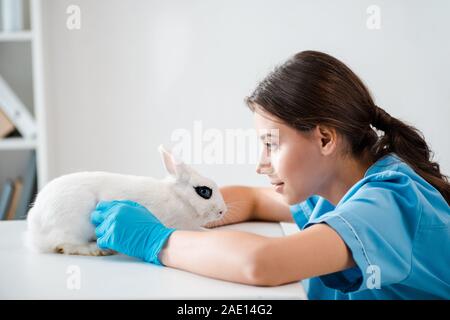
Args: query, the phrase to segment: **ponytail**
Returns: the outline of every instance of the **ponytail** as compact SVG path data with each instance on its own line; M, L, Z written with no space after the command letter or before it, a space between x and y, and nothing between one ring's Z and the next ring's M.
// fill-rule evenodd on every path
M370 150L374 159L378 159L386 154L391 152L396 154L410 166L422 177L432 185L439 191L449 204L450 200L450 185L447 176L441 173L439 164L431 160L433 155L422 134L419 130L412 126L406 124L400 120L391 116L384 110L374 104L373 111L372 126L384 132L384 135L379 138L373 145Z

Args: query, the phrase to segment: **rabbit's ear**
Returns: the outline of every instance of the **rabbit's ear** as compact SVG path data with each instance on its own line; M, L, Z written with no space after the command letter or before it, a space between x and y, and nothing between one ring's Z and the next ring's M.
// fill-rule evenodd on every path
M158 149L161 155L164 166L166 170L170 175L174 176L179 180L188 180L190 175L189 170L189 169L181 160L176 157L171 153L164 148L161 144Z
M159 151L161 155L164 166L167 172L172 175L176 175L175 162L175 160L171 153L168 152L163 146L164 145L160 145L158 148Z

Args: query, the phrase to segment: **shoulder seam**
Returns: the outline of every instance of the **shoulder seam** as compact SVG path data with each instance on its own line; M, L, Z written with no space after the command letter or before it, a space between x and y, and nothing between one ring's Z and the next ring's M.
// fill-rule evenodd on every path
M348 227L355 237L360 245L365 259L368 264L368 265L372 265L370 261L364 246L362 242L356 232L352 226L345 218L340 215L336 215L336 217L340 218ZM364 272L362 269L361 272Z

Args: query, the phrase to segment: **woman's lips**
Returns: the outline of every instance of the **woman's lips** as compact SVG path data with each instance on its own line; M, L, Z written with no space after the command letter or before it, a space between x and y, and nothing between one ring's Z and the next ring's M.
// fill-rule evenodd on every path
M272 182L272 184L274 187L276 192L282 192L284 184L284 182L280 182L276 183Z

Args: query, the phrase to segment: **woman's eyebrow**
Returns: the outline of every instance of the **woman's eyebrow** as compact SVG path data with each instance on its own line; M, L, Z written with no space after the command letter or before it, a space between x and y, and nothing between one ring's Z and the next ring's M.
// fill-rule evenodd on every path
M271 133L265 133L261 135L260 138L262 140L264 140L268 138L277 138L278 136L278 135Z

